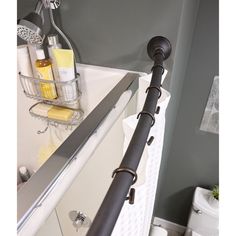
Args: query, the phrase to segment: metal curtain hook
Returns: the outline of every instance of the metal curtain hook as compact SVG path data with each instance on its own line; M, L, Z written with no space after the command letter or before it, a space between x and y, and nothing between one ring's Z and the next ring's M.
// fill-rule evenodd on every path
M48 129L49 128L49 124L47 124L46 128L43 130L42 131L40 130L37 131L37 134L41 134L45 133Z

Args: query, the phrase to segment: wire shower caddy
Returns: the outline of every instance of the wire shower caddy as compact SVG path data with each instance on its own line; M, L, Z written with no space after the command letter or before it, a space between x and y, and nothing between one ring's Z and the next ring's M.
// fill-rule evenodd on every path
M78 106L79 98L81 97L81 93L79 90L79 74L73 79L69 81L65 81L47 80L26 76L19 72L19 77L22 88L25 95L30 98L47 104L68 108L73 110L73 114L71 118L67 121L65 121L49 118L45 116L42 116L33 112L32 109L35 106L40 103L37 103L30 107L29 112L32 116L40 119L46 121L48 125L50 124L54 126L61 125L66 125L68 129L68 127L72 127L78 125L82 122L83 118L83 114L84 114L82 110L78 108L71 108L71 106ZM52 95L52 91L55 91L55 99L47 95ZM48 89L48 94L43 90L43 86Z

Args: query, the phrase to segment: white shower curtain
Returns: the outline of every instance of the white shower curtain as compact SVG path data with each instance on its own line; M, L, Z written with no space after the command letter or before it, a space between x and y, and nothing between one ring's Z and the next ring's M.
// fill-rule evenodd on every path
M135 201L133 205L130 205L126 200L122 209L113 231L112 236L147 236L149 232L154 204L160 165L161 161L165 124L165 112L170 98L170 94L166 90L162 89L162 95L157 105L160 106L160 112L154 116L156 121L154 125L150 130L149 137L153 136L154 140L150 146L146 145L137 172L138 176L138 180L133 186L135 189ZM124 152L125 152L132 136L138 120L136 119L137 115L133 115L123 120L123 128L125 136L124 147ZM138 109L139 111L144 103L140 101L145 101L144 92L149 85L150 81L150 76L144 78L140 78L139 98Z

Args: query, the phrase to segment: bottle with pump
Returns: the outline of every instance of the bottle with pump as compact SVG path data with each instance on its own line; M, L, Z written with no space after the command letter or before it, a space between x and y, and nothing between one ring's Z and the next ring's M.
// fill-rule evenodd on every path
M41 79L54 81L52 70L52 64L50 59L46 59L43 49L40 49L36 50L37 59L35 63L36 71L37 69L38 77ZM41 93L43 97L49 99L53 99L57 98L57 96L55 84L51 83L46 83L40 82L40 87Z
M60 44L58 39L58 35L54 34L50 34L50 36L49 34L47 38L48 40L48 49L50 58L52 58L52 50L50 49L55 48L62 48L61 44Z

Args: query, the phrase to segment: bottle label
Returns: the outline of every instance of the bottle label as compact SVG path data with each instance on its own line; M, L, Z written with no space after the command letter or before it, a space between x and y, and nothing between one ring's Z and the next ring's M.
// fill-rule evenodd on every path
M47 65L49 66L41 67L37 67L38 77L45 80L52 81L52 82L44 83L40 82L40 87L41 95L45 98L51 99L55 99L57 96L55 84L53 83L53 75L51 65Z
M59 67L58 69L60 80L66 82L67 80L69 83L63 85L62 88L62 94L65 101L70 101L75 100L78 96L78 91L76 86L76 82L69 82L69 81L73 80L75 76L74 71L74 67L68 68Z

